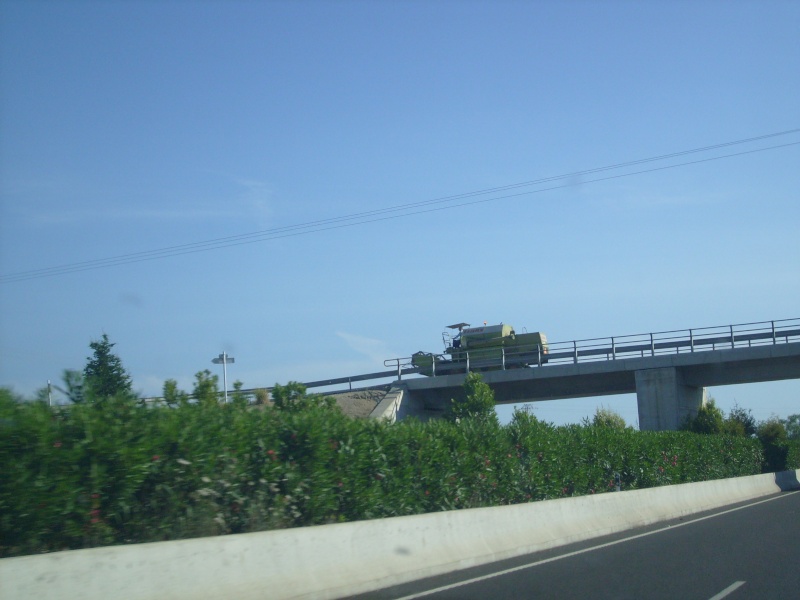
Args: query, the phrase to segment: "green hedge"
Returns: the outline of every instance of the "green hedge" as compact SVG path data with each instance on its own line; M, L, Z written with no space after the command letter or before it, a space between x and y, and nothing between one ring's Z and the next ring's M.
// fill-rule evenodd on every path
M758 440L677 432L641 432L590 425L556 427L519 412L507 427L481 420L420 422L410 421L390 426L380 422L353 420L323 404L296 411L207 403L145 408L123 398L53 410L42 403L20 403L0 394L0 557L68 549L253 531L523 502L608 491L614 487L614 472L620 474L623 490L760 473L763 456Z
M800 469L800 439L793 439L786 442L787 449L786 466L787 469Z

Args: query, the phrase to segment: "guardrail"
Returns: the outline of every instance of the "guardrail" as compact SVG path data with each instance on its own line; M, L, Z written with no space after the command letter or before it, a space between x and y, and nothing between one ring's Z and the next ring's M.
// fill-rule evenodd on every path
M493 351L499 358L471 360L468 351L460 350L465 360L453 361L444 355L435 355L440 361L433 370L432 376L479 370L517 368L525 366L544 366L548 364L559 364L653 356L686 352L694 352L800 342L800 319L781 320L639 334L549 343L546 353L542 353L539 346L507 348L499 347ZM383 365L395 367L394 372L400 380L406 372L420 372L411 366L411 357L387 359ZM483 347L473 353L479 357L486 354L487 350Z
M467 358L463 361L450 361L448 356L441 354L435 356L443 361L435 366L432 376L492 369L505 369L554 364L574 363L661 355L671 353L692 352L796 342L800 342L800 318L680 330L549 343L545 353L539 345L511 349L499 348L500 355L498 359L470 358L469 352L461 351ZM395 377L400 381L404 375L419 374L420 370L412 365L410 357L386 359L384 365L393 369L385 371L302 383L307 388L312 388L347 384L352 391L353 382L358 382ZM238 390L249 398L254 396L259 389L272 390L267 387ZM486 353L487 349L483 348L475 352L479 356ZM145 398L149 402L159 402L162 398Z

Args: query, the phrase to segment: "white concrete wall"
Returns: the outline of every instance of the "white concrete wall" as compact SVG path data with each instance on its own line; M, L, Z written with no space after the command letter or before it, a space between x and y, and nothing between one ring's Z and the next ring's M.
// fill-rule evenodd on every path
M370 414L368 418L375 419L384 419L391 423L396 423L398 412L403 401L404 389L393 386L386 395Z
M800 471L785 472L778 483L772 474L492 508L465 510L296 529L169 542L90 549L0 560L0 600L106 600L114 597L129 600L217 600L221 598L282 600L291 598L328 599L368 591L406 581L528 553L766 495L797 485Z

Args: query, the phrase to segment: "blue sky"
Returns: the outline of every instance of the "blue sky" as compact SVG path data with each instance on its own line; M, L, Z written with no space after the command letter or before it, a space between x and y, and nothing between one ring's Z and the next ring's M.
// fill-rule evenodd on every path
M0 274L7 275L291 226L566 174L800 128L800 5L795 2L23 2L0 4ZM107 332L142 394L158 394L165 379L175 378L184 389L223 350L237 358L228 375L252 387L381 371L384 359L442 349L440 332L450 322L501 322L544 332L557 341L799 317L800 281L800 145L789 146L603 181L587 174L520 189L531 193L464 206L423 213L206 251L45 277L0 282L0 382L28 395L67 368L82 369L92 341ZM710 389L725 410L737 401L760 419L800 412L800 381ZM538 415L558 422L579 420L601 404L636 422L634 395L539 405ZM651 168L800 142L796 133L653 163ZM629 174L646 166L607 171L604 176Z

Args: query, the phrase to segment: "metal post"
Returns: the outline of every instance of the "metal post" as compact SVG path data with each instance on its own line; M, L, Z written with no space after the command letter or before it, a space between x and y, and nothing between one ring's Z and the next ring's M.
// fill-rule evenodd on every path
M730 325L731 341L731 348L735 348L735 341L734 334L733 325Z
M501 347L501 354L502 366L502 370L504 370L506 369L505 364L505 351L504 347Z
M431 356L432 360L432 377L435 377L436 375L436 356L434 355Z
M655 352L654 343L654 338L652 333L650 333L651 351L651 356L654 356Z
M226 405L228 403L227 384L227 367L226 369L227 361L227 355L224 351L222 355L223 357L223 369L224 391L224 401Z
M690 342L690 351L693 352L694 352L693 333L693 332L690 328L689 332Z
M573 341L574 351L574 363L577 364L578 360L578 354L577 345L577 341Z
M773 345L777 344L776 343L776 340L775 325L774 321L771 321L771 326Z
M224 400L227 405L228 400L227 387L227 363L232 363L236 361L233 357L229 357L225 351L216 358L212 359L212 363L217 364L222 364L223 366L224 395Z
M542 365L542 349L541 345L537 345L538 362L538 366L541 367Z
M402 378L402 374L401 370L400 361L401 360L397 359L397 368L398 380L399 382Z
M470 371L470 365L469 352L466 352L466 373L469 373Z
M615 360L616 358L615 343L615 341L614 337L611 338L612 344L612 360Z

